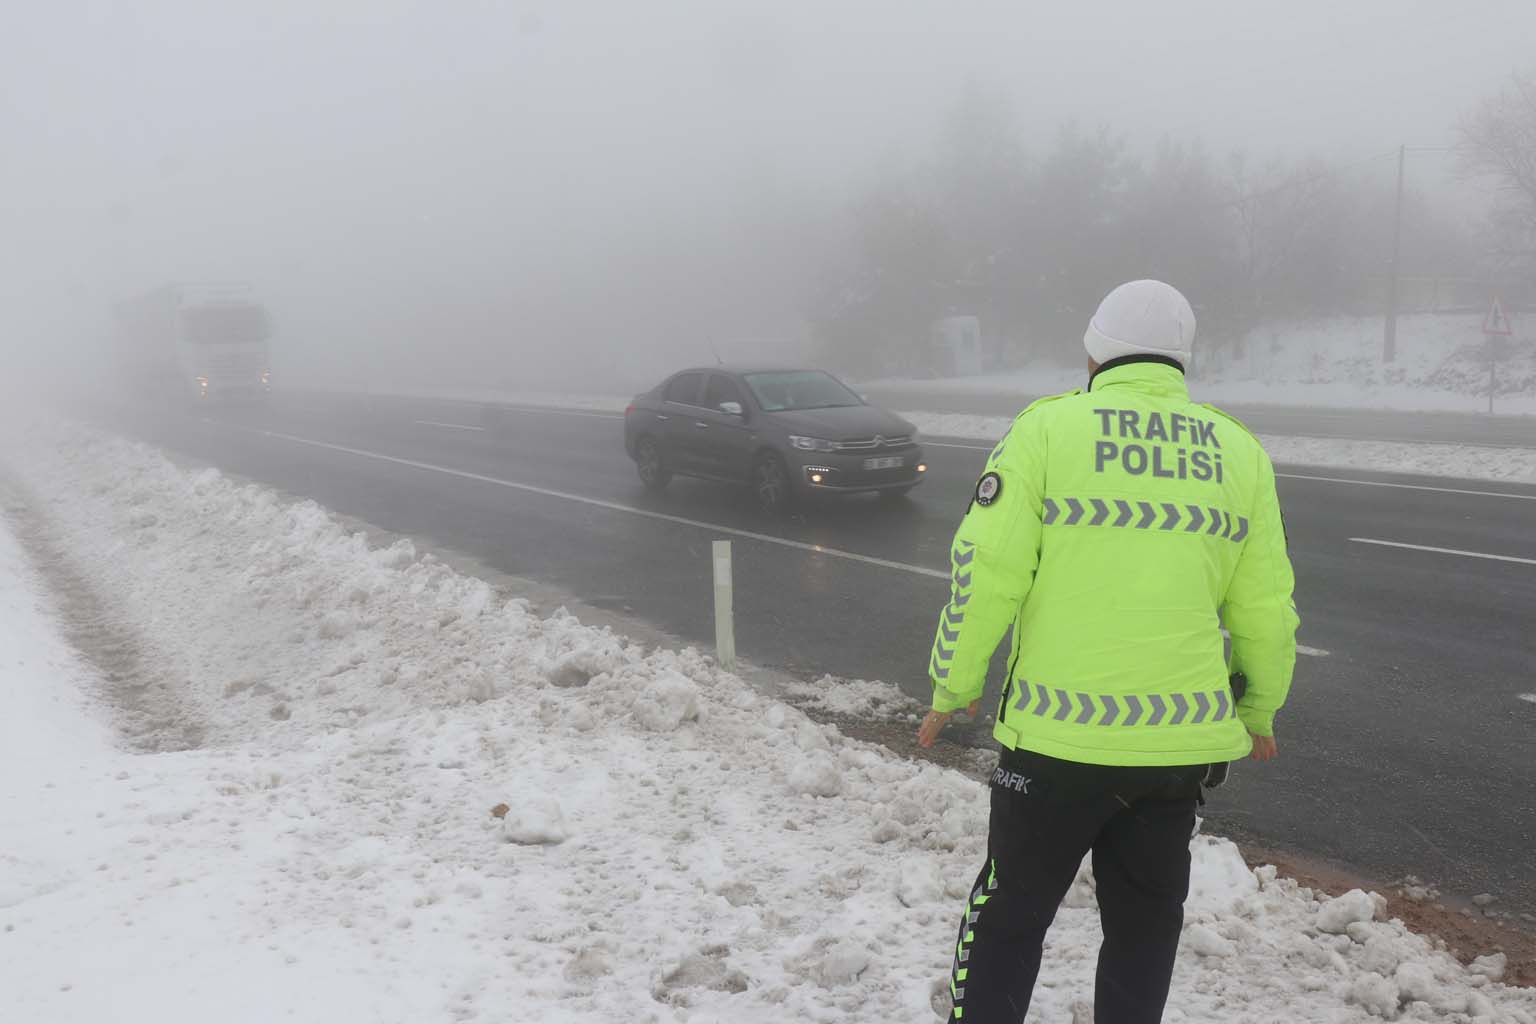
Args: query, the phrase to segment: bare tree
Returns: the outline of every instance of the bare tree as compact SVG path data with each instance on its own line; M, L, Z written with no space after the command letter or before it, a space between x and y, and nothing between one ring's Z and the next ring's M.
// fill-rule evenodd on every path
M1165 138L1157 144L1148 164L1131 174L1124 210L1120 247L1127 257L1125 273L1160 278L1185 290L1202 313L1225 300L1239 274L1236 242L1229 222L1220 170L1202 145Z
M1237 249L1245 287L1235 302L1240 316L1256 319L1269 315L1301 312L1329 305L1339 284L1338 250L1347 214L1336 170L1318 161L1290 164L1276 158L1256 174L1249 171L1244 155L1233 154L1229 186L1233 198L1229 202L1237 237Z
M900 372L926 371L930 355L926 349L929 323L943 308L956 276L949 254L952 249L944 221L928 194L899 184L870 190L855 201L851 210L853 248L851 264L840 273L822 281L811 302L810 317L826 354L840 367Z
M1237 153L1226 166L1195 141L1165 140L1139 155L1107 127L1086 132L1068 123L1052 140L1026 137L1005 91L973 82L949 110L928 159L894 180L868 183L837 227L840 255L827 266L805 312L828 351L845 366L896 371L919 370L934 358L927 334L933 318L951 312L976 313L997 359L1044 355L1077 359L1083 322L1107 290L1130 277L1158 276L1188 290L1207 329L1211 352L1240 345L1252 327L1268 319L1379 310L1395 221L1394 192L1355 168L1382 169L1377 157L1351 164L1280 157L1258 164ZM1509 201L1521 201L1520 230L1502 238L1505 253L1536 254L1536 79L1519 79L1464 124L1470 168L1498 179ZM1442 206L1434 193L1405 195L1402 267L1419 276L1417 304L1431 309L1440 301L1441 285L1475 273L1474 245L1457 212ZM1536 288L1536 276L1513 259L1498 273Z
M1527 242L1536 232L1536 76L1515 74L1501 92L1484 99L1478 107L1463 118L1460 127L1464 167L1472 175L1490 180L1499 188L1500 200L1496 213L1505 225L1517 227Z

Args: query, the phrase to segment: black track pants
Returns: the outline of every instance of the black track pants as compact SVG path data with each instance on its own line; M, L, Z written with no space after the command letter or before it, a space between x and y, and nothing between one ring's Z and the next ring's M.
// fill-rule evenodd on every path
M1104 937L1099 959L1095 995L1096 1024L1139 1024L1161 1020L1181 931L1190 870L1189 846L1204 766L1143 768L1105 767L1062 761L1029 752L1004 750L992 782L988 856L964 912L951 981L956 1004L950 1019L959 1024L1019 1024L1026 1014L1039 968L1044 937L1083 857L1091 850Z

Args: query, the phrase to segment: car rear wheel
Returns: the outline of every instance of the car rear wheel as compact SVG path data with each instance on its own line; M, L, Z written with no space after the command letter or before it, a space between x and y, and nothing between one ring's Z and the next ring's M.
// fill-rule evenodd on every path
M792 495L788 473L781 459L774 454L764 454L755 462L752 480L755 498L761 511L771 517L780 517L788 512L792 504Z
M643 437L637 443L635 456L638 474L642 483L648 490L659 491L665 488L672 478L672 474L665 464L659 443L653 437Z

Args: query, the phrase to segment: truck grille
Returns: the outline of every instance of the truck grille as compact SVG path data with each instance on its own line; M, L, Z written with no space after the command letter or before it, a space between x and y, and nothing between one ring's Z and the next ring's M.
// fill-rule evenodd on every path
M210 377L255 377L266 369L264 357L258 352L210 352L204 361Z

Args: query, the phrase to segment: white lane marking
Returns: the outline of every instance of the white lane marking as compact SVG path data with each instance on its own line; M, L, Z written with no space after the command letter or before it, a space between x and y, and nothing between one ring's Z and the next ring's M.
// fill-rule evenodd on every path
M623 419L625 415L621 412L607 412L601 411L509 405L493 403L470 403L485 405L501 411L531 414L547 414L609 419Z
M1536 500L1536 493L1528 494L1476 490L1457 488L1356 479L1319 476L1276 472L1277 478L1283 478L1323 482L1447 493L1477 496L1508 498L1523 500Z
M414 424L444 429L478 432L484 432L487 428L480 426L469 425L445 422L426 420L413 420Z
M1328 657L1331 653L1330 651L1301 644L1297 644L1295 649L1298 654L1313 657ZM1223 626L1220 631L1224 637L1230 640L1230 633L1228 629Z
M1518 699L1529 703L1536 704L1536 693L1523 693L1518 695Z
M1431 546L1351 536L1350 541L1366 544L1483 559L1525 564L1536 565L1536 559Z
M1529 449L1534 446L1529 443L1519 443L1479 440L1475 441L1467 440L1443 441L1418 438L1364 437L1312 434L1287 430L1279 431L1270 431L1258 430L1260 434L1267 433L1292 437L1366 444L1381 443L1449 447L1465 447L1511 449Z
M912 565L827 547L637 508L617 503L432 464L271 431L259 431L266 437L474 481L661 521L708 530L799 550L939 579L949 580L950 572Z
M926 439L920 439L919 443L925 447L947 448L954 449L980 451L989 452L993 450L995 446L985 446L966 444L941 442L933 441Z

